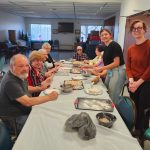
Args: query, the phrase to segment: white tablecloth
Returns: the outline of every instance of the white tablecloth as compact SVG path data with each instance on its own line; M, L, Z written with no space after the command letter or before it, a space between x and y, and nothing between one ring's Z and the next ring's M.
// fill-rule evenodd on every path
M74 104L74 100L78 97L88 97L105 98L109 98L107 92L103 88L103 94L96 96L88 95L82 90L75 90L71 93L64 93L60 95L56 101L51 101L40 105L34 106L25 125L16 142L12 150L142 150L136 139L131 136L127 128L121 118L116 109L112 112L117 118L117 119L112 128L106 128L99 125L95 116L99 112L97 111L83 110L79 110L75 109ZM65 122L71 115L80 113L82 112L87 112L90 116L95 124L97 129L96 138L87 141L80 139L77 132L65 132L64 127ZM51 88L58 88L63 81L67 79L71 79L71 76L55 76ZM87 83L86 79L84 82ZM87 86L87 84L84 85ZM43 93L40 94L43 95Z

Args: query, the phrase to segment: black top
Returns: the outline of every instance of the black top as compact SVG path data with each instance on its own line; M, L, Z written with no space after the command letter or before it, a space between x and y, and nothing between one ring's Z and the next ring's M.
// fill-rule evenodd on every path
M113 41L109 44L109 45L104 47L104 51L103 58L104 64L105 66L111 64L114 60L115 57L119 57L120 59L120 65L118 66L124 65L124 61L122 49L121 47L117 42Z
M27 107L16 101L16 99L22 96L26 95L30 96L29 91L28 93L28 88L27 81L24 81L19 78L15 76L9 71L3 78L1 82L0 89L0 115L15 116L26 115L30 113L31 109L30 107Z
M53 69L55 67L55 63L50 54L49 52L48 57L46 61L48 61L48 62L53 64Z

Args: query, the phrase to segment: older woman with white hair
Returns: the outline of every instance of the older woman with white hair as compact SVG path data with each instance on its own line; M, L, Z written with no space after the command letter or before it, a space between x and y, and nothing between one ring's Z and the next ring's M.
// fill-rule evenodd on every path
M88 60L88 58L87 54L83 52L83 48L81 46L77 46L77 48L76 52L73 57L73 59L75 59L77 61L81 61Z
M43 63L42 68L42 72L41 72L43 76L48 77L49 77L58 70L58 67L53 68L49 69L49 63L47 61L48 55L46 49L39 49L38 52L40 52L43 57Z
M49 57L45 60L52 64L50 68L52 67L53 69L55 67L55 63L53 59L50 54L51 50L51 45L48 43L46 42L42 45L42 49L45 49L47 52L48 56Z

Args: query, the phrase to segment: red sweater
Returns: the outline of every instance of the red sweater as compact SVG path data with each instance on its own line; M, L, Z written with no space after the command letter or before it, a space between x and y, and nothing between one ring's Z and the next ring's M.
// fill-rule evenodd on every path
M146 80L150 80L150 40L146 40L146 41L139 45L133 44L135 45L133 45L128 49L126 65L126 71L128 78L134 78L134 80L137 80L141 78L141 79Z

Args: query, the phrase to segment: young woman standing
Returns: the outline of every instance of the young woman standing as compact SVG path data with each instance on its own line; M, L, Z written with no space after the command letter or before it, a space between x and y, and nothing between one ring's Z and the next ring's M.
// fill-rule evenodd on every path
M122 50L119 44L116 42L112 40L112 36L111 32L107 29L102 29L100 32L100 36L101 40L104 44L105 45L104 50L103 58L104 66L99 68L100 71L103 72L107 70L107 73L105 81L105 85L107 86L109 93L110 96L114 103L117 104L119 95L120 95L123 85L126 79L125 73L125 69L123 55Z
M137 118L135 126L135 134L139 133L139 136L142 135L145 129L148 128L149 124L149 115L144 115L144 110L148 108L150 108L150 40L146 39L145 37L146 27L145 23L139 20L137 20L132 23L130 27L130 31L135 40L135 44L132 45L128 50L127 56L126 69L127 75L129 82L129 86L130 96L134 101L136 105L137 111Z

